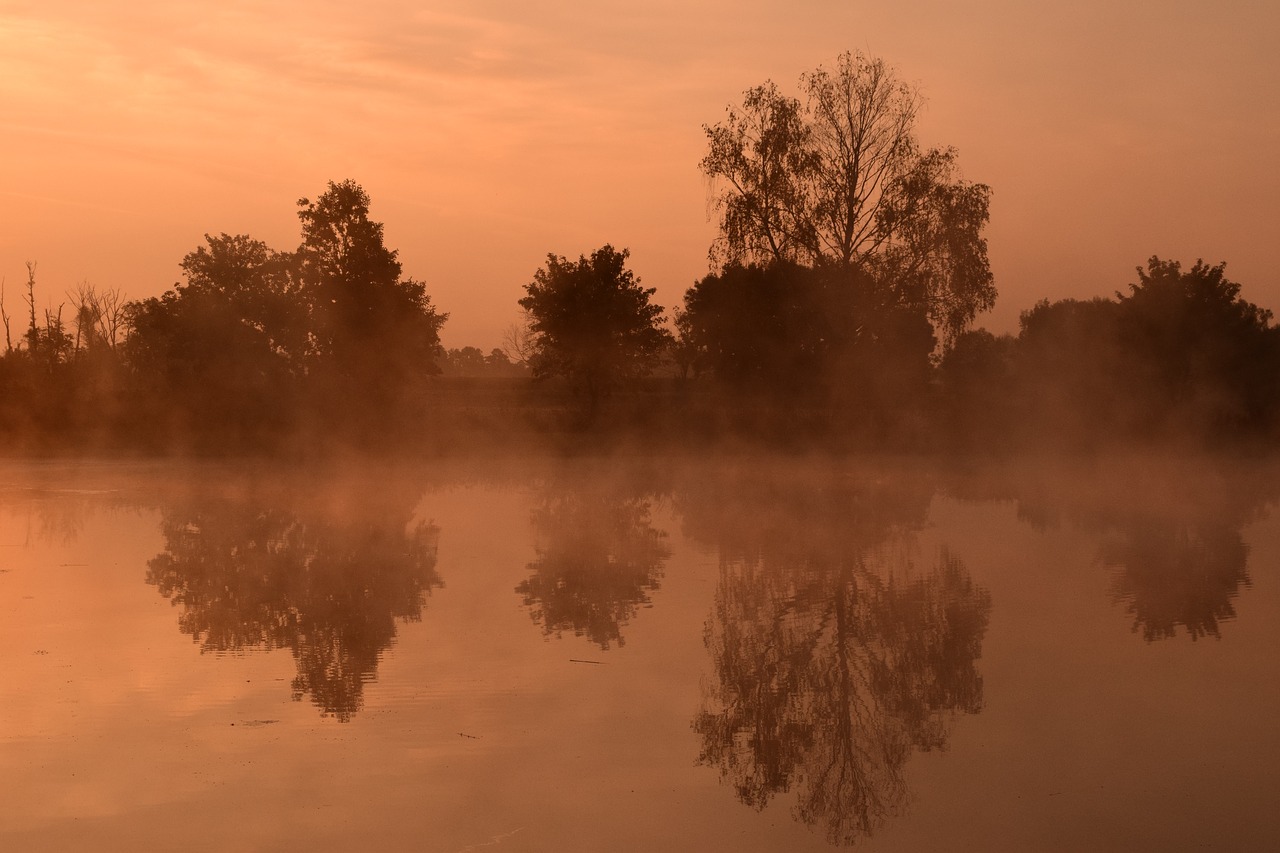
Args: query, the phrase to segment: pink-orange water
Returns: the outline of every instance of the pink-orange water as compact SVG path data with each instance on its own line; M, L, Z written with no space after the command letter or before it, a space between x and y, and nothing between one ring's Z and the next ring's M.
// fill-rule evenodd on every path
M1280 664L1280 531L1264 476L1181 464L944 473L919 464L740 459L693 462L506 462L261 471L228 463L4 463L0 479L0 850L285 850L820 850L850 843L866 850L1082 850L1267 849L1280 834Z

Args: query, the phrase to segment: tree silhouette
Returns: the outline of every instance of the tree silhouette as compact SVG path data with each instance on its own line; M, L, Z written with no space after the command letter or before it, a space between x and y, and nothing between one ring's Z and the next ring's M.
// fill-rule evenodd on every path
M739 395L765 395L776 398L809 397L864 415L874 412L881 415L923 402L931 375L930 355L937 343L924 313L899 305L894 295L858 270L830 267L811 269L788 262L777 262L764 266L731 264L720 272L707 275L686 292L681 332L683 340L693 348L693 361Z
M1007 446L1011 434L1015 432L1015 416L1022 414L1016 407L1016 358L1016 340L1010 335L995 336L984 328L963 333L956 338L941 360L938 373L941 406L938 416L947 428L939 435L940 442L950 446L967 448L1000 442Z
M1273 424L1280 402L1280 328L1271 325L1272 313L1240 298L1241 286L1225 277L1225 264L1210 266L1199 260L1186 272L1177 261L1165 261L1153 256L1127 295L1118 293L1119 333L1126 349L1130 385L1140 390L1149 411L1179 429L1189 429L1202 435L1237 434ZM1143 427L1161 426L1148 420Z
M685 293L681 324L683 337L693 350L692 362L738 392L795 393L812 390L823 382L834 351L852 328L843 322L832 294L812 271L788 262L768 266L735 264L703 278Z
M573 262L551 253L545 267L537 271L519 304L527 311L531 336L529 363L535 378L565 377L576 390L585 394L592 414L600 397L622 383L645 373L655 362L670 336L660 325L664 309L649 302L656 289L645 289L626 266L629 252L607 245Z
M559 635L568 630L608 650L610 644L623 645L622 629L641 607L649 605L649 593L658 588L664 563L670 552L664 541L665 534L651 527L648 500L621 495L606 489L553 491L533 510L531 520L537 536L536 559L527 566L530 576L516 587L534 621L542 624L545 633Z
M295 701L307 695L323 714L346 721L362 707L364 683L374 679L379 660L396 636L395 620L419 620L424 596L441 583L436 571L436 527L410 522L409 512L396 505L396 499L369 484L350 494L338 513L296 495L204 494L185 497L163 507L165 550L148 562L147 582L180 609L179 628L209 653L289 647L298 666L292 689Z
M448 316L436 313L422 283L402 278L397 252L384 246L383 224L369 219L369 196L356 182L350 180L329 184L327 191L314 201L300 199L298 215L302 225L303 242L297 253L298 276L312 316L311 353L320 372L339 381L339 392L355 390L383 405L393 401L394 393L412 378L439 372L435 362L439 351L439 330Z
M125 353L137 382L145 415L158 422L174 418L173 430L225 443L238 437L250 445L286 438L291 428L303 424L347 436L383 438L395 419L411 420L424 377L438 372L439 330L448 315L436 313L422 283L402 278L397 253L383 245L383 226L369 218L369 197L359 185L350 180L330 186L315 202L300 200L303 242L296 252L282 254L245 235L210 237L181 262L187 280L161 296L129 304Z
M129 334L125 342L125 356L154 418L176 420L174 427L184 434L216 436L217 442L257 442L288 427L298 379L302 371L307 325L306 310L290 277L290 258L247 236L221 234L187 255L181 263L188 280L159 296L132 303L127 308Z
M505 352L499 348L493 348L487 355L477 347L467 346L445 350L440 360L440 365L443 375L457 377L517 377L528 376L528 371L524 364L513 363Z
M1241 285L1226 278L1224 264L1211 266L1199 261L1186 271L1178 262L1151 257L1127 292L1113 299L1042 301L1022 314L1020 335L980 369L972 357L974 338L959 341L969 353L948 354L941 377L954 421L988 421L991 412L1002 411L1006 428L984 431L999 444L1020 429L1022 441L1080 446L1134 442L1223 446L1242 441L1264 443L1280 425L1280 328L1273 325L1271 313L1241 298ZM965 358L968 368L955 370Z
M702 520L691 530L719 541L721 574L704 639L716 670L692 727L703 738L699 762L716 767L744 803L759 810L780 793L793 792L795 817L821 830L832 843L853 843L902 809L909 793L902 769L913 751L945 747L953 718L982 708L982 682L976 668L990 608L990 594L973 584L960 561L943 550L936 565L920 571L908 555L912 527L920 523L930 492L909 481L896 488L885 483L809 485L737 477L715 489L686 492L681 504ZM785 511L781 495L797 497L797 505Z
M1140 400L1144 390L1129 383L1124 366L1129 358L1120 330L1120 307L1112 300L1097 298L1086 300L1041 301L1020 316L1020 332L1015 344L1012 382L1005 382L1005 392L1020 392L1021 402L1032 410L1015 413L1035 423L1042 439L1070 444L1088 444L1098 435L1100 427L1131 432L1134 400Z
M80 448L99 447L116 423L120 408L121 365L116 348L119 342L122 304L118 291L100 290L87 282L81 282L73 293L66 293L71 305L63 304L37 311L36 262L28 262L25 300L28 306L29 326L15 342L5 302L4 283L0 280L0 319L5 327L5 343L0 355L0 431L9 441L11 449L22 447L39 452L72 443Z
M721 233L711 252L720 263L788 261L810 266L833 265L858 269L894 290L900 304L924 310L948 340L995 300L983 230L988 218L989 187L960 180L953 148L921 151L914 130L922 98L881 60L847 52L838 57L834 71L820 67L801 78L804 102L783 94L772 81L746 91L741 106L729 108L724 121L705 128L709 150L699 165L716 186L713 201L721 213Z

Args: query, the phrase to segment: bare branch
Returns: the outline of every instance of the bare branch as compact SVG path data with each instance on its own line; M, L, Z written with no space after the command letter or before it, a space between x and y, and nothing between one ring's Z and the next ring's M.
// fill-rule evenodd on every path
M522 316L521 320L508 326L503 335L503 343L500 349L510 362L527 365L532 354L532 318L528 309L522 309Z
M4 306L5 300L4 287L5 279L0 277L0 321L2 321L4 326L6 343L6 354L13 353L13 346L11 338L10 322L10 318Z

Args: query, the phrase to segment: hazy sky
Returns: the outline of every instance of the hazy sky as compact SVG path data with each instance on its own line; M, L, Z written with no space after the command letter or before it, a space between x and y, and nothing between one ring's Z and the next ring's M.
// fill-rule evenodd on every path
M575 257L608 242L632 250L632 268L668 307L708 268L706 252L715 230L697 163L704 151L703 124L715 122L744 89L770 78L792 92L800 73L855 48L884 58L927 95L921 142L958 147L964 176L993 187L989 244L1000 302L980 323L1004 331L1039 298L1104 295L1125 287L1148 256L1225 262L1247 298L1280 312L1280 279L1273 253L1280 236L1280 5L1272 0L1079 0L1075 3L827 0L675 2L408 2L105 0L0 0L0 264L10 312L20 314L26 260L38 260L38 298L56 299L83 279L137 298L157 294L179 279L178 261L209 233L247 233L283 250L300 242L294 202L346 177L363 183L407 274L426 282L436 304L452 315L442 334L447 346L495 346L517 313L515 302L549 251Z

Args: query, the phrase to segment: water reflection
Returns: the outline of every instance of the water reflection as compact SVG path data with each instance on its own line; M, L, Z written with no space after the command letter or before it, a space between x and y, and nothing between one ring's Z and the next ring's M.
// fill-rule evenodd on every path
M1124 465L1102 465L1100 471L1064 472L1048 465L1033 471L1004 472L977 480L963 477L956 490L961 497L1010 497L1018 500L1018 517L1039 530L1055 529L1065 522L1098 536L1097 562L1112 572L1111 597L1131 618L1133 630L1149 642L1172 638L1183 632L1193 640L1221 636L1222 624L1235 618L1235 599L1252 584L1247 566L1249 551L1241 529L1261 517L1279 490L1275 479L1266 469L1239 470L1224 461L1171 463L1141 460Z
M419 620L425 594L442 583L436 572L436 527L412 520L413 497L370 484L326 489L323 503L315 492L247 490L191 493L163 505L161 522L166 549L148 562L147 581L181 610L178 628L210 652L289 648L298 668L291 687L295 701L307 695L323 714L346 722L362 705L364 683L374 679L380 657L396 637L396 620Z
M527 567L530 576L515 588L534 620L542 625L545 634L559 636L567 630L605 648L624 645L622 629L640 608L649 605L649 594L657 589L670 551L663 532L652 527L650 501L626 489L610 486L560 487L548 489L530 515L535 535L535 558Z
M1212 523L1194 523L1166 518L1137 518L1111 533L1100 549L1099 560L1116 571L1112 583L1112 596L1133 617L1133 627L1148 641L1172 638L1180 625L1193 640L1206 636L1220 637L1220 623L1235 618L1234 600L1242 587L1251 586L1246 568L1248 551L1238 528Z
M74 487L69 487L57 478L64 473L55 469L39 477L23 476L15 477L13 470L0 470L0 506L25 520L21 539L24 547L72 545L82 537L88 520L98 513L137 512L143 502L141 489L126 476L118 476L103 482L96 482L86 477Z
M922 522L932 490L927 483L907 477L895 483L833 482L823 488L797 481L788 486L741 478L683 495L689 528L718 541L721 558L719 582L704 639L716 672L692 725L702 739L700 763L715 766L745 804L760 810L777 794L793 791L795 816L836 843L854 843L900 812L909 796L903 768L913 751L945 747L954 718L981 710L983 687L977 666L991 605L989 593L974 584L961 561L944 550L922 568L913 556L913 528Z

